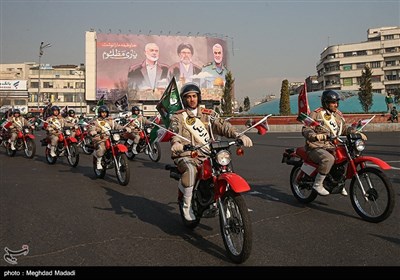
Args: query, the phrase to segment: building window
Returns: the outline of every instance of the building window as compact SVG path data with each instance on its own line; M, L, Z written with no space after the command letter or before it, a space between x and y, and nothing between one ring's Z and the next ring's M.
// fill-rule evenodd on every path
M49 101L53 103L54 102L58 101L58 93L48 93L49 99Z
M381 76L377 75L378 76L372 76L371 78L371 82L376 82L374 83L378 82L381 82Z
M385 48L385 53L391 53L396 52L396 48L394 47L390 47L392 48Z
M31 86L29 87L34 88L38 88L38 82L31 82L30 84Z
M74 99L74 94L72 93L64 93L64 102L72 102L76 101Z
M394 35L384 35L384 40L393 40L394 39Z
M373 68L380 68L381 66L381 65L380 61L376 61L378 62L371 62L370 64L372 69Z
M372 52L372 54L380 54L380 49L373 49Z
M365 67L365 63L357 63L356 68L359 69L363 69Z
M348 71L352 70L352 65L350 64L346 64L348 65L343 65L343 69L344 71Z
M14 105L26 105L26 103L27 103L25 99L14 99Z
M43 84L43 88L53 88L53 82L44 82Z
M352 86L353 85L353 81L352 78L346 78L344 79L343 80L343 86Z
M391 60L393 61L386 61L386 66L395 66L395 60Z

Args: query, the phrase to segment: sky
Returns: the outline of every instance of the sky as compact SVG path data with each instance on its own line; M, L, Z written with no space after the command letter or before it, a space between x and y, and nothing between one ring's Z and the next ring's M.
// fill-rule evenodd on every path
M173 34L201 34L211 33L224 36L229 44L229 67L235 80L235 96L240 103L247 96L252 103L272 94L279 96L282 82L285 78L292 82L303 82L308 76L316 75L316 67L324 48L330 45L355 43L367 41L367 29L388 26L400 26L400 0L358 1L353 0L285 1L254 1L250 0L238 1L210 0L192 1L166 1L84 0L0 0L0 63L38 62L40 42L51 43L51 47L46 49L41 59L42 63L54 65L85 63L84 53L85 47L85 32L93 29L98 32L133 34Z

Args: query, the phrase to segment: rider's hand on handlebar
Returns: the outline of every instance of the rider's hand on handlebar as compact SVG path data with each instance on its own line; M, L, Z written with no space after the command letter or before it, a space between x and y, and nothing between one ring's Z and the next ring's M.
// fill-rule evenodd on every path
M90 135L93 136L97 134L97 132L95 131L90 131Z
M125 127L124 129L126 132L131 133L131 129L129 127Z
M171 147L171 151L175 153L178 153L183 151L184 150L184 146L179 142L175 142Z
M319 141L323 141L327 140L327 135L323 134L317 134L316 136L316 140Z
M243 134L237 138L239 139L243 142L243 146L246 147L252 147L253 145L253 143L251 139L247 136Z
M368 139L366 135L360 132L357 133L360 134L362 139L362 140L366 141Z

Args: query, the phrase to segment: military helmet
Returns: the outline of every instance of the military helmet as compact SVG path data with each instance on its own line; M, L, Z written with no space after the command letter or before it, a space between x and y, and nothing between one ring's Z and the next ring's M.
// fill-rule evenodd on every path
M98 117L101 117L101 113L104 112L108 113L107 114L107 118L109 114L109 110L107 106L105 105L103 105L99 107L98 112Z
M70 116L74 116L75 115L75 111L73 109L69 109L71 110L68 110L68 115Z
M136 111L139 111L140 113L140 110L138 106L133 106L131 110L132 114Z
M321 97L321 104L324 109L329 109L329 103L336 102L338 102L338 106L339 104L340 98L339 94L335 91L331 90L324 90Z
M189 93L194 92L197 94L198 100L198 106L201 102L201 91L198 85L194 83L186 83L186 84L182 86L180 96L183 103L184 107L187 107L188 105L184 97Z
M57 106L52 106L51 109L52 114L54 115L54 111L56 111L60 112L60 108Z
M20 109L17 108L13 110L13 115L17 114L21 114Z

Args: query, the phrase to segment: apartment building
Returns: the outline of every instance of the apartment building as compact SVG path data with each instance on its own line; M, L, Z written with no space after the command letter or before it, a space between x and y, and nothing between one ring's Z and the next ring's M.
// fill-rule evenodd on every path
M372 71L372 82L373 92L385 94L392 93L397 89L400 89L400 27L380 27L367 30L367 41L358 43L335 45L327 47L320 55L320 61L317 66L318 82L319 89L348 90L358 90L360 85L360 79L365 65L368 65Z
M32 62L26 62L18 64L0 64L0 107L8 107L19 108L25 112L37 112L42 110L49 102L62 108L66 106L71 109L75 110L77 114L89 112L85 96L85 69L84 65L61 65L53 66L46 64L42 64L39 71L39 64Z

